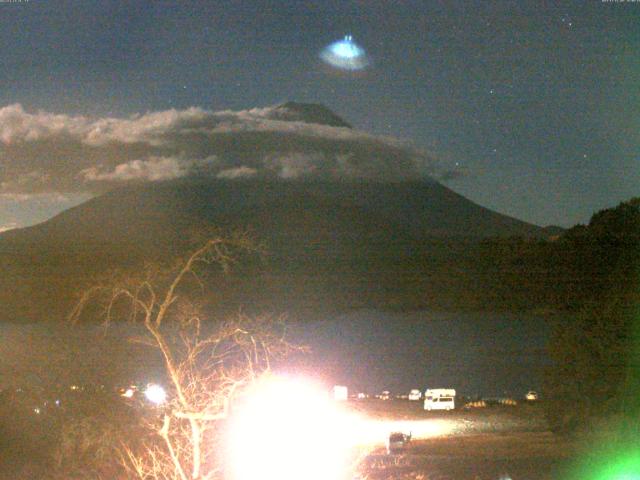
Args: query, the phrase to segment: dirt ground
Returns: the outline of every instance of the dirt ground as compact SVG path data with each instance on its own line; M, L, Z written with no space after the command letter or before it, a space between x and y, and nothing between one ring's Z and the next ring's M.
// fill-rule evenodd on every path
M375 480L560 480L564 477L563 472L576 454L576 446L570 439L552 434L547 429L541 405L526 404L513 407L495 407L473 410L459 410L452 412L423 412L418 405L409 402L370 402L355 407L376 419L389 422L390 428L395 428L399 425L405 428L415 428L413 438L403 453L388 456L382 445L372 451L362 463L361 476ZM446 429L436 430L430 435L429 430L420 427L431 422L446 425Z
M494 407L471 410L458 410L451 412L424 412L419 402L399 401L372 401L350 402L345 406L370 420L376 433L381 432L374 444L363 449L366 453L359 472L361 478L369 480L565 480L563 471L577 453L577 448L572 440L549 433L545 421L541 404L525 404L512 407ZM0 480L37 479L45 478L43 463L37 461L40 453L34 445L4 444L0 431ZM413 437L405 451L399 454L388 455L384 446L384 439L391 431L409 430Z

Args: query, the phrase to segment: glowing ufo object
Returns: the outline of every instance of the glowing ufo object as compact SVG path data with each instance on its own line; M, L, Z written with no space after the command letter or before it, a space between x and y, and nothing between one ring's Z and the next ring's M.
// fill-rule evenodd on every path
M341 40L334 42L323 49L320 54L320 58L326 63L338 69L354 71L365 69L370 63L369 59L364 49L354 42L351 35L347 35Z

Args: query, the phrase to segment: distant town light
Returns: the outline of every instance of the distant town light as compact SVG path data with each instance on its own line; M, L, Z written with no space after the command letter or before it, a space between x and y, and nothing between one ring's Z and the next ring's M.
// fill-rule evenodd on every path
M134 394L134 390L132 388L128 388L120 395L123 397L128 398L132 398Z

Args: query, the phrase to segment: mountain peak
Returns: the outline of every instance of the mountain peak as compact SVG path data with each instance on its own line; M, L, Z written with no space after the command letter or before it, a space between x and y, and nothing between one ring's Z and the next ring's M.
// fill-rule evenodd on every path
M298 121L308 123L338 127L352 128L352 126L328 108L321 104L296 102L290 101L274 107L269 116L274 119L279 120Z

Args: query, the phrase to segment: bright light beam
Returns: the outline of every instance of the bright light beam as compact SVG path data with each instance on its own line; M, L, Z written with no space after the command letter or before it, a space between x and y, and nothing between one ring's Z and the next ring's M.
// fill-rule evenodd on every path
M444 419L404 420L395 420L371 419L369 420L364 420L360 430L360 436L359 443L363 445L367 444L372 445L383 443L391 432L401 432L407 434L411 433L413 440L426 439L449 435L453 433L455 429L455 425L452 421Z

